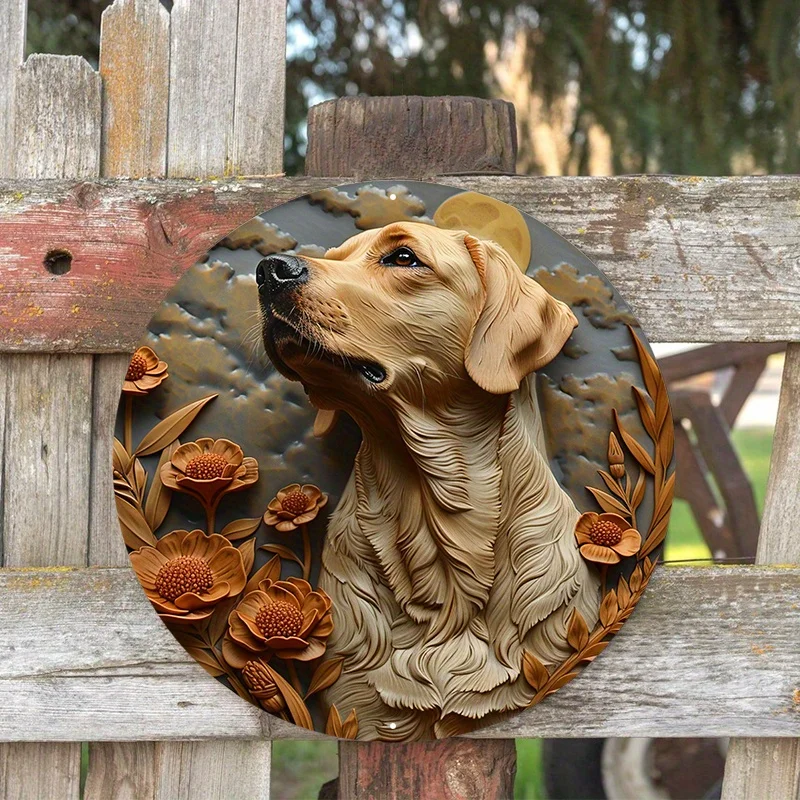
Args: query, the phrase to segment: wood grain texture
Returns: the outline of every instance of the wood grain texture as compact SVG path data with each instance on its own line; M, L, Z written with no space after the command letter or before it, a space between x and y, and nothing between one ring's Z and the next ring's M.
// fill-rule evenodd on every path
M310 108L308 119L308 148L306 160L307 173L311 175L349 175L358 178L424 177L452 173L480 172L515 173L517 145L514 106L502 100L488 100L469 97L370 97L358 96L326 101Z
M80 743L39 743L31 742L0 745L0 786L4 800L80 800Z
M786 354L765 505L757 551L757 562L762 563L800 564L800 537L797 530L800 525L800 496L798 477L800 473L800 344L790 344ZM723 800L762 796L775 800L800 800L800 739L778 742L768 739L733 739L729 747L722 793ZM800 711L799 700L794 713Z
M233 132L236 68L237 4L226 0L176 0L171 11L171 42L168 147L168 176L202 178L229 174Z
M75 56L43 55L34 54L18 70L15 91L15 134L13 175L19 178L89 178L99 174L101 130L101 78L83 58Z
M153 742L97 742L89 744L89 763L83 800L156 800L156 788L155 769L157 744Z
M27 0L5 0L0 6L0 177L10 177L13 173L14 153L15 87L19 68L24 58L27 6Z
M633 309L652 341L800 341L800 176L690 179L673 177L623 178L536 178L498 177L448 177L440 182L491 194L537 216L586 252L609 277ZM4 273L0 296L4 325L0 327L0 350L65 350L85 352L132 352L161 298L183 272L214 243L255 214L312 190L343 180L334 178L273 179L199 184L194 182L0 183L0 267ZM50 247L67 247L74 253L71 273L58 278L42 268L43 255Z
M88 563L92 566L129 566L129 560L120 531L113 493L111 458L115 422L122 384L130 358L127 354L95 356L92 383L92 416L89 537Z
M285 85L286 15L286 0L239 0L234 107L233 139L230 172L235 175L273 175L283 171Z
M800 663L800 569L756 567L672 568L660 568L632 617L605 652L576 679L535 708L476 733L474 738L561 736L800 736L800 716L793 694L799 687L796 664ZM47 570L0 570L0 626L5 633L0 648L0 740L137 740L183 738L301 738L304 732L256 710L219 683L208 678L159 621L129 569Z
M163 177L166 173L167 126L169 102L170 15L158 0L116 0L102 14L99 72L103 82L103 111L101 173L106 176L149 177Z
M237 741L156 743L156 766L159 785L156 794L156 800L268 800L270 793L270 741Z
M435 797L441 800L473 800L477 798L510 798L514 796L514 779L516 771L516 753L513 739L490 742L454 738L443 742L429 742L408 744L340 741L339 746L340 772L338 782L338 800L400 800ZM396 763L406 763L406 769L401 771L391 768Z
M4 481L3 562L6 566L86 565L89 516L89 498L92 356L48 355L0 355L0 371L6 372L7 389L3 465Z

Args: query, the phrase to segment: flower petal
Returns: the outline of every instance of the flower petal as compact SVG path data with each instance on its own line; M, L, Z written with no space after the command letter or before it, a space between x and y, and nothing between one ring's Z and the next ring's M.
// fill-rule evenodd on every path
M219 580L229 582L231 586L231 592L235 594L241 591L246 582L246 577L241 553L236 547L226 546L214 553L208 561L215 581Z
M310 484L306 484L301 487L301 491L307 496L312 503L314 503L322 496L322 492L317 486Z
M310 510L305 512L294 518L294 523L298 526L312 521L316 518L318 514L318 508L314 508Z
M308 641L295 636L288 637L280 636L271 636L266 641L267 646L271 649L277 652L284 650L301 650L308 646Z
M588 534L599 515L595 512L584 512L578 519L575 530L576 535L581 534L588 535Z
M160 377L151 375L146 372L144 375L134 381L137 388L146 392L158 386L163 381Z
M618 514L612 513L604 513L600 515L599 520L602 521L609 522L615 525L621 530L623 531L630 527L630 523L624 518Z
M259 477L258 461L254 458L248 457L243 459L242 464L245 470L243 475L236 475L244 484L249 485L258 481Z
M590 536L583 532L576 529L576 538L579 545L587 544L592 542Z
M620 542L612 546L612 549L622 556L626 557L631 556L638 552L641 547L642 541L639 532L632 528L629 528L623 532Z
M301 628L297 635L301 638L306 639L309 633L313 631L314 628L319 620L321 615L318 609L313 609L304 610L303 621Z
M265 524L270 525L276 525L280 521L278 517L273 513L266 511L263 517Z
M186 467L191 460L203 452L197 443L193 442L189 442L179 446L175 451L170 458L170 462L174 468L181 472L185 472Z
M229 635L239 645L253 652L262 652L266 647L263 637L259 636L254 636L242 617L235 610L229 617Z
M207 609L199 610L180 616L169 614L160 613L159 616L168 624L190 625L205 620L211 615L213 608L209 606Z
M287 659L294 659L302 661L309 661L324 655L326 648L325 643L316 638L312 638L309 643L306 649L296 654L292 653L281 653L282 658Z
M226 460L230 464L238 465L242 463L243 455L241 447L237 444L227 439L222 438L215 441L212 446L210 452L222 455Z
M610 548L594 544L585 544L580 547L581 555L587 560L599 563L613 564L620 562L620 556Z
M222 581L214 586L208 593L199 594L192 592L186 592L181 595L175 600L175 604L178 608L190 610L194 610L214 605L229 594L230 587L227 582Z
M184 554L182 544L184 539L188 532L183 530L176 530L167 534L157 541L156 549L169 560L177 558Z
M137 388L135 382L127 380L124 380L122 390L123 393L134 395L146 395L147 391L143 391Z
M279 501L281 501L288 495L295 491L300 490L301 486L295 483L286 486L277 492L276 496Z
M283 532L289 532L297 529L297 525L295 525L293 521L289 520L283 520L275 525L276 530Z
M131 563L140 581L143 585L148 584L152 589L154 586L154 582L162 566L167 563L168 559L154 547L146 546L129 554Z
M269 502L267 508L268 510L276 513L282 509L282 505L280 500L276 497Z
M148 346L142 346L136 349L135 355L137 355L144 359L147 370L149 370L157 366L159 360L155 352Z

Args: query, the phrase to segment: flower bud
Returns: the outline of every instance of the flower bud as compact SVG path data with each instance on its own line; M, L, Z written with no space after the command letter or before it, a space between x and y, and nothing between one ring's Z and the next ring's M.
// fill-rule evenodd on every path
M265 665L261 661L251 660L246 662L242 670L242 676L247 687L265 710L272 713L277 713L285 709L285 702L276 684Z
M620 478L625 474L624 461L624 455L617 438L613 431L609 434L608 453L608 460L611 474L616 478Z

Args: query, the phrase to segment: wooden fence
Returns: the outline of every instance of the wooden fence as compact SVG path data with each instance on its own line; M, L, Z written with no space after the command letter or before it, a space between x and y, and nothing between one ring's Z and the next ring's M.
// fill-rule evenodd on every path
M32 56L23 63L26 0L0 0L0 210L0 548L0 784L9 798L77 798L82 741L90 741L86 798L252 798L269 796L270 739L301 733L253 708L203 674L156 618L129 568L115 516L108 465L116 402L128 356L165 289L213 243L252 215L307 191L342 181L334 177L279 178L283 146L284 0L177 0L170 14L155 0L118 0L104 13L99 74L78 57ZM661 568L632 619L597 663L545 703L477 737L586 736L742 736L731 744L725 798L797 799L800 776L800 643L800 218L800 177L544 179L463 174L437 180L497 196L540 218L589 254L622 292L653 341L789 341L758 567ZM369 149L352 135L354 120L366 131L382 124L388 142L399 128L381 122L393 105L379 99L354 101L336 117L319 110L311 131L330 144L309 161L318 176L356 141L360 158ZM381 174L381 162L403 173L449 172L465 155L425 162L413 149L426 139L421 103L409 100L406 120L419 122L418 136L405 136L390 160L351 162L351 174ZM368 796L355 779L340 789L342 796ZM458 124L487 132L480 117L466 116Z

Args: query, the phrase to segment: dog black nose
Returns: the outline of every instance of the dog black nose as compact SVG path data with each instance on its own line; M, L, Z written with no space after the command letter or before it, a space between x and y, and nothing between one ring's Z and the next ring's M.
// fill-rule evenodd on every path
M273 255L262 259L257 266L256 275L258 286L272 294L295 287L307 281L309 273L306 263L297 257L289 255Z

